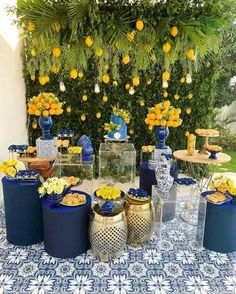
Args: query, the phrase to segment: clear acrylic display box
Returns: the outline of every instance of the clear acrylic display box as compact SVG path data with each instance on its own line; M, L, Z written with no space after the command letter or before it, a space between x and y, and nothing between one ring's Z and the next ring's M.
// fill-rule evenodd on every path
M136 152L133 144L125 142L123 143L111 143L107 142L100 144L99 153L99 186L115 186L126 192L130 188L135 186L136 161Z
M54 161L53 167L55 172L55 176L60 177L69 177L71 176L78 177L82 180L82 184L77 188L80 190L86 192L90 194L93 192L94 170L94 155L92 162L86 163L82 162L81 155L77 154L60 154L55 162Z
M191 193L191 189L188 187L178 187L175 183L170 190L168 195L159 191L155 185L152 186L152 195L154 203L155 208L161 216L160 218L161 242L159 243L164 244L159 247L163 247L166 241L170 241L175 243L178 245L182 245L188 243L188 245L200 248L204 247L203 246L204 232L206 209L206 200L199 195L196 199L196 195L187 194L186 190ZM190 221L186 220L186 211L190 217ZM190 198L194 196L194 201ZM181 190L185 191L183 194Z

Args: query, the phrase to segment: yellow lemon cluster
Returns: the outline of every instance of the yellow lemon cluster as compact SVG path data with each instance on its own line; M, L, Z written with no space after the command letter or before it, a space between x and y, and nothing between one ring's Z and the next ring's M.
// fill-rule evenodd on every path
M68 153L73 154L81 154L82 150L82 147L78 146L72 146L68 148Z
M119 189L115 187L103 187L99 188L96 192L96 196L106 200L112 200L117 199L121 196L121 192L120 189Z
M165 126L172 127L176 128L182 124L182 119L180 119L181 109L179 108L174 108L171 104L169 100L168 100L161 103L155 105L154 107L150 108L146 118L145 121L146 124L152 127L155 126Z
M29 100L28 105L28 114L30 115L34 115L38 116L42 115L44 116L55 115L59 115L63 113L62 104L56 96L52 93L41 93L37 96L34 96Z
M210 183L209 188L213 190L217 190L223 193L225 193L227 192L234 196L236 196L236 188L234 184L234 182L231 178L221 175L213 178L212 182Z

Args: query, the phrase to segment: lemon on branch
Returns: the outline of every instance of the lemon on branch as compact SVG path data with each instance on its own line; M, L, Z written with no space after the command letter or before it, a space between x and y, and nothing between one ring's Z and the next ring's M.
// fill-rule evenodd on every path
M167 53L171 50L171 44L169 42L165 42L163 45L163 50L166 54Z
M186 54L189 60L190 59L192 61L196 60L195 59L195 54L193 49L189 49L186 53Z
M87 95L83 95L82 98L82 99L85 103L88 99Z
M134 32L128 32L127 34L127 38L131 43L133 41L135 36Z
M81 121L85 121L86 119L86 115L84 114L83 113L80 117Z
M32 81L35 81L36 78L35 75L31 75L30 77Z
M129 55L127 54L125 55L123 55L122 61L124 64L128 64L130 60Z
M35 26L34 23L30 22L28 22L27 27L27 29L31 32L33 32L35 30Z
M52 52L54 57L56 58L60 56L61 54L61 49L59 47L55 47L54 49L53 47L53 52Z
M56 74L59 72L59 67L57 65L53 64L51 67L51 71Z
M100 48L95 51L95 55L98 57L101 57L103 54L103 49Z
M139 18L136 22L136 28L138 31L142 31L144 27L144 24L142 20L140 19Z
M81 70L78 74L79 79L80 78L83 78L84 74Z
M104 74L102 78L103 82L103 83L108 84L110 80L110 78L108 74L105 74L105 76Z
M162 75L162 80L167 81L170 79L170 73L168 71L164 71Z
M177 27L178 26L172 26L170 30L170 32L171 36L176 37L179 31Z
M34 58L37 54L37 53L35 49L33 49L31 50L31 54Z
M70 71L70 76L72 79L76 79L78 75L78 73L76 69L74 69Z
M88 47L92 47L93 43L94 43L92 38L89 36L87 36L85 40L85 43Z
M101 118L101 112L97 112L96 114L96 118L99 119Z
M108 100L108 98L105 94L103 97L103 102L107 102Z

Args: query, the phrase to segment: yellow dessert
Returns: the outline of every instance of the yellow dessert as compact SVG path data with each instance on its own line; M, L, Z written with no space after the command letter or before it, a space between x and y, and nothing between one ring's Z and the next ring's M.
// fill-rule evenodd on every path
M222 151L222 147L221 147L217 145L207 145L207 150L210 151L218 152Z
M96 196L106 200L113 200L117 199L121 196L121 192L120 189L113 187L103 187L99 188L96 192Z
M208 137L215 136L219 136L219 131L212 129L197 129L195 130L196 134L197 134L201 136L210 136Z
M194 155L195 151L196 137L195 135L191 134L189 134L187 144L187 154L190 155Z
M216 192L207 196L207 199L215 203L221 203L226 201L227 199L225 195L222 193L220 192Z
M65 195L61 202L61 204L69 206L73 206L85 204L86 202L86 197L84 195L77 193L69 193Z
M142 146L142 152L145 153L150 153L154 151L154 146L149 145L147 146Z
M26 151L26 153L32 154L36 152L36 147L30 146L29 145Z
M81 178L72 176L70 177L63 177L64 180L71 186L77 185L79 183L80 179Z

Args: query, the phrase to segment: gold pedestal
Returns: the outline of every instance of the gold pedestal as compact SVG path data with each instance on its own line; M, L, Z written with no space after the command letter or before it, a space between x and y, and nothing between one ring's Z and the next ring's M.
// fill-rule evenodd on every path
M124 204L125 211L127 219L128 229L128 233L127 244L136 247L141 246L150 240L151 236L153 232L155 219L155 212L153 203L152 198L144 202L136 201L131 199L127 196L125 199Z

